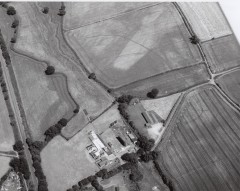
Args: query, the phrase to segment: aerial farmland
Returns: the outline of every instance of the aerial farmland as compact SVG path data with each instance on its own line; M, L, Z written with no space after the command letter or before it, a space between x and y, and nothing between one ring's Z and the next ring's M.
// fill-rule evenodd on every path
M240 190L240 164L238 159L240 155L240 69L240 46L219 3L213 2L40 2L14 2L0 2L0 142L0 191L236 191Z

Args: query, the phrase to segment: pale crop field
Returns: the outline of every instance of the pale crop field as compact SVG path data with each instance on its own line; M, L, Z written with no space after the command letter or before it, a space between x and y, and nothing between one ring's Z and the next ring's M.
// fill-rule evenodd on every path
M124 13L133 11L150 5L154 3L140 2L65 2L66 9L67 11L65 15L63 20L63 24L64 30L70 30L75 29L82 26L87 25L103 20L109 19L118 15L124 14Z
M240 47L238 42L235 36L233 35L229 35L227 36L209 41L202 44L203 49L206 55L209 62L210 68L213 73L218 73L235 67L240 66Z
M160 3L138 10L129 12L110 19L104 20L94 23L72 30L65 32L66 39L81 59L86 68L90 71L95 73L98 79L107 86L111 88L118 88L124 85L162 73L179 68L195 65L201 61L197 47L191 44L189 40L189 34L182 20L174 6L170 3Z
M217 2L178 2L179 5L183 11L191 25L194 31L200 39L202 41L210 40L210 39L232 34L232 32L225 17L220 8Z
M165 120L166 120L170 112L177 100L181 94L182 93L178 93L169 96L156 99L142 100L141 102L143 106L146 110L152 110L156 112L159 116Z

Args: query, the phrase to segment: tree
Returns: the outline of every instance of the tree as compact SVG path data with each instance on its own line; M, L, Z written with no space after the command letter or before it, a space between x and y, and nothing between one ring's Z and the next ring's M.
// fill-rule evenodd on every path
M132 172L129 177L129 179L135 182L141 181L143 178L143 176L139 170L135 169L133 170L132 171Z
M159 92L159 90L155 88L151 90L151 91L147 93L147 97L152 98L156 98L156 97Z
M90 73L92 74L89 74L88 78L91 79L95 80L96 78L96 77L95 73Z
M75 113L79 113L79 108L77 108L72 112Z
M58 123L59 124L63 126L63 127L67 125L68 121L67 119L63 118L59 120Z
M22 141L18 140L18 142L17 140L13 146L13 149L18 152L23 150L24 149Z
M12 24L11 27L14 28L18 27L19 23L19 20L15 19Z
M44 7L42 11L45 15L46 14L49 12L49 8L48 7Z
M16 43L16 38L14 37L12 37L10 42L12 43Z
M56 69L52 66L48 66L46 70L45 71L46 76L47 75L51 75L54 74L55 70Z
M58 16L59 15L60 16L64 16L66 14L65 7L63 4L59 10Z
M133 98L133 96L129 95L123 95L119 97L118 96L117 101L120 103L125 103L129 104L130 102Z
M15 15L16 13L16 11L14 7L10 6L7 8L7 14L10 15Z
M108 172L107 169L102 169L95 174L97 177L101 177L101 178L105 176Z
M148 141L147 137L143 136L140 136L137 143L140 148L141 148L145 151L150 151L154 145L155 141L153 139L149 139Z
M193 35L193 36L189 38L191 43L194 44L196 44L200 42L200 39L195 35Z
M136 153L126 153L122 155L121 158L123 160L133 163L137 163L138 161L138 157Z

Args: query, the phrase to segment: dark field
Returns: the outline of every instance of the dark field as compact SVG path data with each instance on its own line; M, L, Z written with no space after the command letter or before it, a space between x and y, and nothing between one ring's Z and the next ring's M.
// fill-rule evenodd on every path
M236 104L240 105L240 70L239 70L232 72L225 75L221 76L220 77L216 79L217 85L218 83L220 87Z
M231 35L223 37L217 39L206 42L202 44L203 50L205 53L209 62L211 71L214 73L216 73L224 71L240 65L240 47L237 40L234 35Z
M65 32L66 38L81 59L86 68L90 71L96 73L97 78L103 83L110 88L117 88L136 81L155 75L176 69L194 65L201 61L200 55L196 46L190 43L189 38L190 36L181 18L175 8L171 3L160 3L160 4L129 12L107 20L102 20L98 22L72 30Z
M153 88L158 88L159 90L158 97L163 97L176 93L183 91L191 87L208 81L209 79L209 75L206 68L204 64L200 64L198 65L177 70L176 70L159 75L143 80L136 82L115 90L114 91L117 95L126 94L130 94L138 97L145 98L146 98L146 94Z
M197 190L212 191L216 190L217 191L240 190L240 163L239 159L240 149L240 131L239 127L240 121L240 115L229 107L219 95L215 89L211 86L206 86L202 89L199 89L189 93L184 102L180 107L180 113L176 113L177 117L171 122L170 127L173 130L164 136L163 145L158 147L162 154L158 161L164 168L165 173L172 179L176 191L184 191L189 190L193 191Z

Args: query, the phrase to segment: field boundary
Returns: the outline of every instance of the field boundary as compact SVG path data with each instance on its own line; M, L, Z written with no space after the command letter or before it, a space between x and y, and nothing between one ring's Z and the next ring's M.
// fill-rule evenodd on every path
M68 29L64 29L64 28L63 26L63 31L66 32L76 30L80 28L94 24L108 20L110 20L126 14L128 14L132 12L138 11L152 7L156 6L162 3L165 3L163 2L155 2L155 4L150 4L150 1L149 4L141 6L137 8L134 8L130 10L119 13L115 15L111 16L107 18L104 18L100 20L95 20L97 21L90 22L86 24L80 25L79 27ZM151 3L153 3L152 1Z

